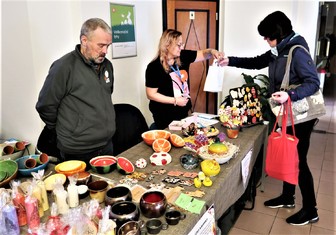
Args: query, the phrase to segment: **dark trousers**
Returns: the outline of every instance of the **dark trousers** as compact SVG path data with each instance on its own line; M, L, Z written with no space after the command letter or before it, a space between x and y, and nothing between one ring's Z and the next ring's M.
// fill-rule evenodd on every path
M307 162L307 156L309 148L310 143L310 139L316 119L315 119L302 123L294 125L296 137L299 139L298 146L297 146L299 158L299 187L301 191L302 197L302 201L303 209L307 209L307 210L315 208L316 204L316 199L315 195L313 178ZM284 181L283 186L283 195L291 196L295 195L295 185L290 184ZM292 128L290 125L287 129L287 133L292 134Z
M89 162L92 158L103 155L113 155L113 149L112 138L106 145L93 151L87 153L77 154L71 154L65 153L61 151L61 155L62 161L73 160L77 160L84 161L86 164L86 170L90 169L90 165Z

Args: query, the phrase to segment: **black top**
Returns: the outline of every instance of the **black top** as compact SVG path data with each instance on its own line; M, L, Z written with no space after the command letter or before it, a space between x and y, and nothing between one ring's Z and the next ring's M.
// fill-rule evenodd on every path
M162 94L166 96L175 97L181 96L181 93L185 93L189 94L189 82L188 77L190 64L195 61L197 55L197 51L186 50L182 50L180 55L181 65L177 70L176 64L173 66L174 70L173 69L168 73L166 73L161 63L159 57L153 61L148 64L146 71L146 87L154 88L158 88L158 93ZM174 104L166 104L150 100L149 108L153 115L154 120L157 128L162 129L166 128L174 120L180 120L188 116L188 112L191 108L191 101L189 101L185 107L177 106L172 105ZM184 78L188 80L182 84L180 79L177 75L178 71L179 73L184 74Z

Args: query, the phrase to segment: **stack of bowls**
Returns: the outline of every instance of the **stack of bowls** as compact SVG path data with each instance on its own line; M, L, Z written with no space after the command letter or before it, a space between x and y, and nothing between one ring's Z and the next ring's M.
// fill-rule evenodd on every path
M61 173L67 176L70 176L75 174L81 172L85 171L86 165L87 164L83 161L75 160L68 160L70 161L65 161L55 166L55 171L59 173Z

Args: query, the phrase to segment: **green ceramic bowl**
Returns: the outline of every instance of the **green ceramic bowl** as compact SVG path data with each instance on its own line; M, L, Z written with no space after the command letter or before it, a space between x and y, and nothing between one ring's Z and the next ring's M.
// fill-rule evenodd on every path
M4 160L0 161L0 171L8 173L7 174L7 178L4 180L0 182L0 187L6 186L11 180L16 178L18 171L18 167L17 163L13 160Z

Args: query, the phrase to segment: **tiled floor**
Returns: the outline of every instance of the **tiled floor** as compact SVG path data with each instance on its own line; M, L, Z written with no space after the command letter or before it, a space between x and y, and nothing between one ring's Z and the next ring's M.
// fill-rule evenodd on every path
M243 210L236 222L229 232L229 235L242 234L298 234L302 235L309 234L336 234L336 153L336 76L325 79L324 95L327 109L327 114L320 118L319 122L314 129L311 139L310 147L308 155L308 162L313 175L317 200L317 207L320 220L316 223L302 226L295 226L287 224L285 219L294 213L301 209L301 194L298 186L296 192L296 205L295 209L273 209L267 208L263 205L264 201L277 196L281 193L282 185L280 181L267 177L264 182L264 193L258 188L254 210Z

